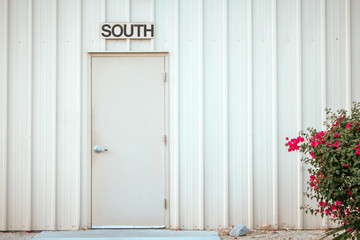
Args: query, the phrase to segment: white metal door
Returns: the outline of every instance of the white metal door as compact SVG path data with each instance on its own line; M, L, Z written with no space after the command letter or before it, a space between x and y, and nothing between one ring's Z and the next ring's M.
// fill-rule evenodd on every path
M165 89L163 80L164 68L164 56L135 56L131 57L115 56L93 56L92 61L92 147L98 146L109 151L92 152L92 222L93 228L125 227L165 227L165 153L164 141L165 125Z

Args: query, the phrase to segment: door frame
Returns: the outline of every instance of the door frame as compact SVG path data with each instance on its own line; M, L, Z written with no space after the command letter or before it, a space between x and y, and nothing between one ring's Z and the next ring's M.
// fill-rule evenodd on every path
M92 58L95 57L164 57L164 70L166 74L165 89L164 98L165 96L165 134L167 137L167 142L164 146L164 178L164 192L166 201L165 216L165 228L170 228L170 138L170 114L169 77L170 76L169 69L169 52L88 52L87 63L87 100L87 135L86 139L87 151L87 164L86 168L87 182L86 190L87 194L86 200L87 210L87 224L88 228L92 229Z

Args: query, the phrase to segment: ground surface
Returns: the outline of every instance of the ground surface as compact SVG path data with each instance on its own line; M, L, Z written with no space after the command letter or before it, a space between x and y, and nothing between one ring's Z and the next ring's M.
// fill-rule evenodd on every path
M325 231L319 230L287 230L289 231L284 230L280 231L265 231L255 230L242 237L236 238L240 240L255 239L262 239L267 240L265 239L294 240L311 240L320 239L323 235ZM29 240L40 232L33 232L29 233L25 232L0 232L0 240ZM224 232L220 231L220 235L223 240L231 240L235 238L229 236ZM330 239L332 238L327 238Z
M25 232L0 232L0 240L26 240L30 239L39 233L40 232L29 232L31 233Z
M312 240L319 239L324 235L324 231L322 230L290 230L272 231L268 231L254 230L249 233L245 236L235 238L230 236L226 235L220 231L220 235L223 240L229 240L236 239L240 240L255 239L267 239L296 240ZM328 238L326 239L330 239L332 238Z

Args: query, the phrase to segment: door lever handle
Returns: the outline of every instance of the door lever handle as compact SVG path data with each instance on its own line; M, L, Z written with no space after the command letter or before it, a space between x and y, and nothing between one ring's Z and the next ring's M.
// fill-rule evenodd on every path
M93 150L94 150L95 153L99 153L108 151L108 149L104 148L103 150L103 148L99 146L95 146Z

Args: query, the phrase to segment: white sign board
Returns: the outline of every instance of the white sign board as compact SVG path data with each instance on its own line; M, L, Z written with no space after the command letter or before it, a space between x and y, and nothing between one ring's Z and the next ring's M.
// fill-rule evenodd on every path
M101 34L102 38L107 39L150 39L154 38L154 23L102 23L101 26Z

